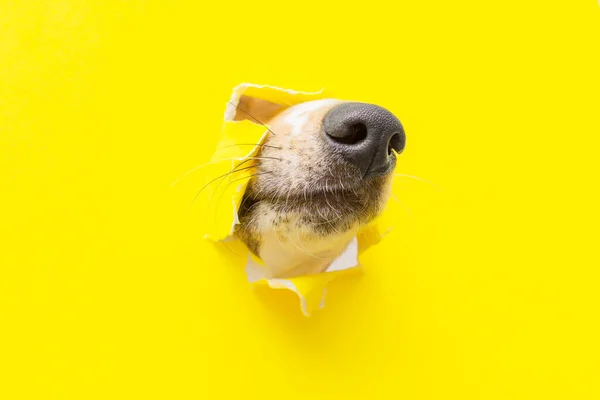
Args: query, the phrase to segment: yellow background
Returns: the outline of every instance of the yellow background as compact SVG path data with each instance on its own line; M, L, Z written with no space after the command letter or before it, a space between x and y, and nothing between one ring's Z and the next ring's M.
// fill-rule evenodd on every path
M598 399L598 179L600 6L594 1L500 1L300 2L50 1L0 0L0 399L188 399L233 398ZM392 109L405 123L408 142L397 172L419 176L437 186L405 177L397 179L398 198L411 213L399 213L397 230L365 258L365 273L331 284L326 308L309 319L302 316L293 293L251 290L236 256L202 242L187 216L188 199L168 187L173 180L210 157L232 86L245 81L305 90L328 89L340 97L376 102Z

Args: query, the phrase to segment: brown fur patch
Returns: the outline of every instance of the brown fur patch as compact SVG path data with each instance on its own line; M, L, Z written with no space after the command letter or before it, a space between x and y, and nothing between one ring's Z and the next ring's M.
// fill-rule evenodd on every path
M285 108L284 106L262 99L242 95L240 98L236 108L236 113L234 117L234 121L250 120L262 124L268 121Z

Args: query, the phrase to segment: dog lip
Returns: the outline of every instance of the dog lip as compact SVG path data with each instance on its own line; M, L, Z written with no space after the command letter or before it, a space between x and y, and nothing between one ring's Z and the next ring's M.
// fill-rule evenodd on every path
M367 179L372 177L384 175L390 171L391 162L387 164L387 165L378 169L371 170L366 173L365 176Z
M396 163L396 159L394 155L388 156L389 158L387 163L383 166L379 168L373 169L368 168L363 177L363 179L367 179L380 176L386 175L390 173L394 168Z

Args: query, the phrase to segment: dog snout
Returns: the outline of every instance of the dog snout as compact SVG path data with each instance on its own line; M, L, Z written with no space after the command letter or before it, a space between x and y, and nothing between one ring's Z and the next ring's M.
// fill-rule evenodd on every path
M366 177L384 174L394 165L395 157L392 150L398 153L402 152L405 146L405 133L402 125L398 118L385 108L372 104L353 102L340 104L330 110L323 119L323 128L326 138L333 150L342 155L344 159L360 169Z

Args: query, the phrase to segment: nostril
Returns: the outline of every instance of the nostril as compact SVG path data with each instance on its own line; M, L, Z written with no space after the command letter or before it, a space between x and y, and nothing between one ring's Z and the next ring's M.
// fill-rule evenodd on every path
M365 178L388 173L395 161L394 152L400 153L404 150L406 138L402 124L394 114L379 106L371 104L354 102L347 102L333 106L322 119L322 125L319 133L333 155L343 158L345 162L359 168Z
M404 148L403 141L400 134L399 133L395 133L389 140L387 152L388 150L388 155L392 155L392 150L397 151L395 152L400 153L403 149Z
M333 135L329 134L330 138L336 142L350 145L359 143L364 140L367 136L367 128L365 124L359 122L346 127L343 132L339 132L342 134Z

